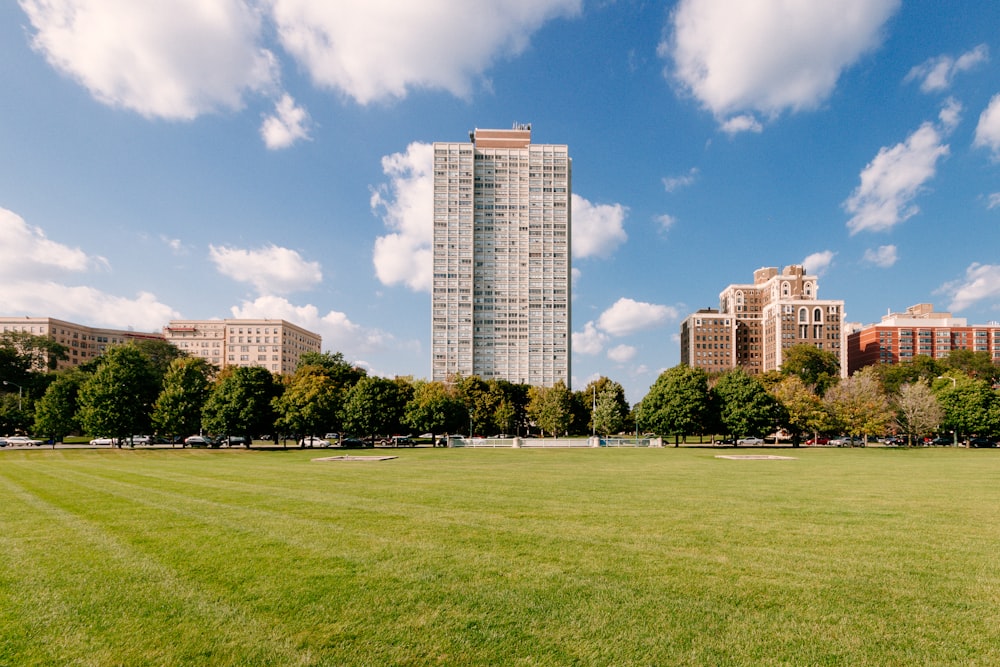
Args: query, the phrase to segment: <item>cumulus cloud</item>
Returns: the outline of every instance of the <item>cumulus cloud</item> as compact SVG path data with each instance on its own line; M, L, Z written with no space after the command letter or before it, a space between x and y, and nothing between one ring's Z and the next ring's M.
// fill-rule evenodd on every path
M623 225L628 209L620 204L593 204L577 194L573 194L571 203L572 209L572 252L574 258L607 257L619 246L628 239Z
M593 321L585 323L583 331L572 333L572 344L573 352L578 354L595 355L601 352L608 340L608 336L597 328Z
M924 190L925 184L935 176L937 163L939 159L949 154L949 149L940 130L927 121L903 142L891 147L883 147L860 174L860 184L842 206L852 215L847 225L851 235L864 231L881 231L890 229L917 214L920 208L911 202Z
M843 70L880 45L885 22L899 9L900 0L842 0L836 3L777 0L680 0L670 17L669 34L659 45L658 53L672 62L669 74L706 109L712 112L729 132L750 130L759 131L759 123L752 114L757 113L772 118L783 112L814 109L828 98Z
M698 168L693 167L686 173L680 176L668 177L663 177L663 182L665 189L668 193L672 193L678 190L691 186L697 179L699 172Z
M898 259L897 247L894 245L884 245L874 249L867 249L864 254L863 259L867 263L872 264L881 268L888 268L894 265Z
M0 207L0 278L7 280L48 277L54 270L66 272L80 272L92 268L107 268L107 262L103 257L89 256L79 248L72 248L48 239L41 228L28 225L18 214Z
M962 311L981 301L989 299L1000 299L1000 265L994 265L974 263L967 268L965 278L945 285L938 291L951 295L952 300L947 310L958 312Z
M986 198L987 202L987 208L991 210L1000 207L1000 192L988 194Z
M50 240L40 228L28 225L19 215L0 207L0 290L0 313L55 317L100 326L120 328L128 324L140 330L150 331L162 327L169 319L179 317L176 311L158 301L154 295L142 291L132 298L112 295L90 287L65 285L53 280L53 274L65 273L72 274L95 270L106 270L110 268L106 258L87 255L84 251Z
M614 347L608 350L607 355L608 358L618 363L625 363L631 360L635 355L637 351L635 347L623 344Z
M532 34L550 19L578 14L581 0L499 0L487 3L455 2L451 0L426 0L404 3L393 0L342 0L338 2L315 2L311 0L271 0L269 7L281 44L307 71L316 85L340 91L360 103L403 97L413 88L443 89L461 97L469 92L472 81L498 59L517 55L525 49Z
M380 216L392 233L377 238L374 245L373 261L378 279L385 285L402 284L415 291L430 291L432 282L433 200L433 144L414 142L409 145L405 153L396 153L382 158L383 173L390 178L389 182L374 189L369 203L374 213Z
M264 119L260 129L261 136L267 148L274 150L287 148L299 140L309 139L309 115L302 107L296 106L294 99L286 93L275 105L275 112Z
M909 82L916 80L920 81L920 90L926 93L938 92L950 88L953 79L958 73L970 70L976 66L989 60L989 47L985 44L980 44L973 49L957 57L947 54L928 59L923 63L912 68L903 81Z
M273 53L257 45L261 30L260 14L242 0L174 0L170 2L136 2L132 0L19 0L34 29L33 45L54 68L72 77L102 103L134 111L144 116L188 121L205 112L242 108L244 93L271 91L276 85L278 68Z
M404 347L420 348L415 341L400 341L390 334L378 329L366 328L354 322L344 313L332 310L324 314L315 306L310 304L298 306L279 296L268 295L259 297L252 301L246 301L230 309L234 318L261 318L284 319L322 335L324 349L336 350L344 353L346 358L356 358L372 353Z
M832 251L827 250L825 251L817 252L809 255L803 260L802 264L805 270L809 274L819 276L823 276L831 264L836 254Z
M209 256L219 272L239 282L247 282L253 285L260 295L281 294L309 289L323 280L319 262L305 260L297 251L272 245L255 250L209 245Z
M597 321L597 326L602 330L613 336L623 336L642 330L656 327L668 320L677 317L677 310L673 307L636 301L632 299L623 297L601 314Z
M673 307L637 301L622 297L593 321L585 323L583 330L572 334L573 352L577 354L595 355L601 353L612 337L619 337L659 326L671 319L676 319L678 315L677 309ZM635 349L626 345L620 345L608 351L609 358L623 363L631 358L635 353Z
M763 130L763 125L751 114L741 114L730 118L721 123L720 128L726 134L733 135L745 132L761 133Z
M995 94L989 104L980 116L975 133L974 146L987 148L992 151L994 159L1000 160L1000 94Z

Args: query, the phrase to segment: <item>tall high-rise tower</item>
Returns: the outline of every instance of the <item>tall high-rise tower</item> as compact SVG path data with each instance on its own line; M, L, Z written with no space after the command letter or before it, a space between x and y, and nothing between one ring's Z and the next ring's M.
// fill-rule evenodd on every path
M432 324L432 378L443 382L458 374L548 387L560 380L570 386L571 321L571 163L566 145L531 144L531 125L516 124L511 130L473 130L469 142L438 142L434 144L434 214Z

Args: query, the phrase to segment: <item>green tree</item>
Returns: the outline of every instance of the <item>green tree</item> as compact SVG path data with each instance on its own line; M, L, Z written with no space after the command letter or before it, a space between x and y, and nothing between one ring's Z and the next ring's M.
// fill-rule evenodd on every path
M466 408L469 418L470 437L479 429L491 430L495 428L493 421L496 407L496 396L491 393L489 384L476 375L466 377L455 377L454 386L457 394L462 400Z
M676 447L679 443L678 437L703 432L710 418L708 376L702 369L680 364L661 373L646 395L633 410L638 429L651 430L661 435L674 435Z
M594 432L606 435L617 433L624 428L628 414L627 406L624 401L624 391L619 392L620 386L611 386L618 383L609 383L597 393L592 412L592 423Z
M151 422L158 433L172 436L193 434L200 430L202 421L202 411L210 393L212 380L217 372L216 368L202 358L184 356L172 360L164 377L161 391L154 405Z
M102 356L96 370L80 387L78 416L82 429L91 435L116 437L120 445L130 439L132 435L149 431L151 409L159 390L157 378L146 357L133 343L110 347Z
M965 349L954 349L940 363L943 372L950 370L959 371L973 378L985 381L992 385L1000 381L1000 366L995 364L989 351L976 351Z
M812 345L806 344L798 344L790 347L783 352L783 362L781 368L782 374L798 376L808 387L813 387L819 396L823 396L829 388L839 382L840 376L840 365L838 357L832 352L828 350L822 350Z
M563 382L559 380L551 387L532 386L528 392L529 399L527 409L528 416L541 430L555 436L565 434L572 420L571 403L571 393Z
M402 423L407 398L400 384L393 380L378 377L366 376L349 390L344 404L342 417L345 429L354 434L369 436L373 446L378 435L387 435L398 431Z
M51 382L43 395L35 405L35 414L34 431L37 435L48 435L54 448L56 442L61 441L69 434L79 429L79 422L77 418L79 390L87 376L74 368L58 374L52 383Z
M736 437L745 436L762 436L775 429L780 419L779 403L758 380L739 367L723 374L712 389L712 393L720 421L727 433Z
M869 366L860 370L828 391L824 398L839 429L853 436L863 436L866 442L869 435L876 434L883 434L892 421L892 413L890 403L882 388L876 369Z
M897 364L881 364L874 366L887 396L897 396L901 387L906 384L914 384L922 380L929 382L942 374L942 369L936 360L927 355L918 355L908 361Z
M468 414L464 404L454 391L442 382L419 381L415 383L413 397L405 404L403 422L419 433L431 432L432 442L436 442L436 434L460 432L468 422Z
M325 367L320 365L304 365L300 364L293 375L286 379L285 391L273 401L273 405L278 417L277 426L282 432L295 434L299 437L312 434L322 434L328 431L338 431L342 429L340 415L346 393L330 375Z
M915 436L922 436L938 430L944 414L938 399L924 379L919 381L902 385L894 401L895 413L895 422L901 433L906 434L908 444L912 446Z
M22 331L7 331L0 334L0 377L14 381L22 380L27 381L29 372L38 372L55 369L58 362L68 359L68 348L47 336L37 335Z
M949 430L956 430L956 437L975 435L990 436L996 434L1000 428L1000 401L997 393L987 381L971 378L963 373L952 371L947 376L936 381L934 387L944 414L942 426Z
M273 431L276 418L272 403L281 391L281 387L271 372L261 367L251 366L226 369L220 374L203 407L202 416L202 428L209 433L216 434L256 436Z
M797 376L789 375L772 387L771 392L782 406L783 426L790 431L793 437L793 445L798 446L803 433L812 433L814 437L820 432L827 430L830 426L830 417L821 399Z
M345 391L351 387L367 375L367 371L363 368L346 361L342 353L338 352L334 353L328 351L323 353L311 352L301 354L297 366L318 366L323 368L326 375Z

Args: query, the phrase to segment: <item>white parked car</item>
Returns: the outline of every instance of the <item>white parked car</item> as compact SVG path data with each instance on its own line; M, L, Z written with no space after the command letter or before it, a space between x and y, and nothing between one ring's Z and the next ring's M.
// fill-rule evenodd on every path
M113 446L117 443L117 439L109 437L98 437L90 440L89 444L93 446Z
M324 447L322 448L330 447L330 441L316 436L307 436L299 442L299 447Z
M6 442L8 446L39 446L45 443L40 440L30 438L26 436L10 436L5 438Z
M745 438L737 439L737 445L752 446L759 446L764 444L764 441L762 439L755 437L749 437Z

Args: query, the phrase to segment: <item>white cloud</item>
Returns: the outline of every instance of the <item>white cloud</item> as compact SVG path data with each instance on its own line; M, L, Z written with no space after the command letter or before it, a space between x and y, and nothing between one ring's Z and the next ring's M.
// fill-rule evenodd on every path
M71 76L102 103L135 111L143 116L187 120L210 111L242 108L244 92L269 92L276 87L278 68L272 53L256 44L262 30L259 13L242 0L173 0L169 2L138 2L131 0L19 0L35 30L33 45L55 68Z
M884 245L874 249L867 249L864 254L863 259L866 262L882 268L888 268L894 265L898 259L897 247L894 245Z
M275 113L265 118L259 130L267 148L274 150L287 148L297 141L309 139L309 115L302 107L296 106L293 98L286 93L275 105Z
M53 270L69 272L79 272L94 268L107 268L107 261L102 257L91 257L78 248L72 248L48 239L41 228L30 226L18 214L0 207L0 279L7 280L50 277Z
M742 114L730 118L721 123L720 128L725 134L734 135L743 132L761 133L763 130L763 125L751 114Z
M974 146L989 148L993 153L993 158L1000 161L1000 94L995 94L989 104L980 116L975 133Z
M403 284L415 291L430 291L432 282L433 198L433 148L432 144L413 142L407 148L406 153L396 153L382 158L383 173L391 180L373 190L370 202L373 212L380 215L392 233L377 238L374 245L373 261L378 279L385 285Z
M607 355L608 358L618 363L625 363L633 359L638 350L635 347L623 344L614 347L608 350Z
M991 210L1000 207L1000 192L992 193L987 196L987 208Z
M593 321L586 323L582 332L573 332L572 337L572 346L573 352L577 354L594 355L600 353L608 340L608 335L598 330Z
M696 181L699 171L697 167L692 167L687 173L680 176L672 177L666 177L662 178L665 189L668 193L672 193L676 191L690 186Z
M993 265L974 263L967 268L964 280L960 280L943 286L939 291L949 294L953 298L947 310L958 312L970 307L980 301L988 299L1000 299L1000 265Z
M880 45L884 25L900 6L900 0L842 0L838 2L816 2L809 0L681 0L670 16L670 36L659 45L659 54L672 60L672 75L681 86L724 123L730 117L755 111L771 119L786 110L797 111L815 108L829 96L843 70ZM745 118L727 131L753 129L755 124Z
M836 254L832 251L827 250L825 251L817 252L809 255L803 260L802 264L805 270L809 274L822 277L831 264Z
M653 328L661 325L669 319L677 318L677 310L673 307L636 301L632 299L623 297L600 315L597 321L597 326L603 331L613 336L624 336L645 329Z
M180 239L172 239L164 235L160 235L160 240L169 247L174 254L182 254L186 251Z
M620 204L593 204L577 194L573 194L571 203L572 209L572 253L574 258L607 257L620 245L628 239L623 225L628 209Z
M316 2L312 0L270 0L269 7L282 45L308 72L315 84L341 91L361 104L393 98L402 98L413 88L443 89L462 97L470 91L472 81L497 59L517 55L526 48L531 34L553 17L576 15L580 10L581 0L498 0L486 3L445 0L423 0L419 2L399 2L395 0L341 0L337 2Z
M262 296L252 301L244 301L241 305L230 308L234 318L261 318L284 319L322 335L324 349L342 352L349 359L355 359L374 352L396 349L400 347L412 347L419 350L419 344L414 341L400 341L390 334L378 329L365 328L350 320L345 313L332 310L322 315L317 307L310 304L299 306L293 304L283 297L273 296Z
M297 251L272 245L256 250L252 250L210 245L209 250L210 258L220 273L240 282L247 282L253 285L260 294L281 294L309 289L323 280L319 262L304 260Z
M888 230L917 214L920 209L911 202L923 191L925 183L935 176L938 159L949 154L949 146L944 144L942 134L932 123L926 122L905 141L890 148L884 146L860 174L861 183L844 203L844 208L853 215L846 224L852 236L861 231L877 231Z
M989 50L987 44L982 44L956 58L947 54L928 59L920 65L913 67L903 81L908 82L919 79L921 90L926 93L938 92L949 88L955 75L961 72L969 70L980 64L989 61Z
M668 214L663 214L655 217L655 221L659 224L661 232L667 232L676 224L677 220L675 217Z

